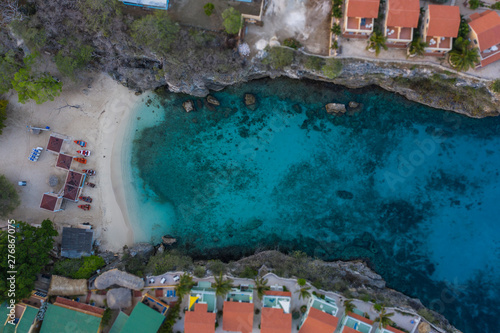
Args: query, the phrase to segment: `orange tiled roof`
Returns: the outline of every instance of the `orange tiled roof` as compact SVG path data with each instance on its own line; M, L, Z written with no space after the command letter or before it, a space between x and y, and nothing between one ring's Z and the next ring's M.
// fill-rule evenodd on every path
M494 11L489 10L484 12L478 16L469 23L470 28L476 33L479 45L479 49L482 51L491 48L491 47L500 43L500 16Z
M266 291L264 291L264 295L277 296L281 296L290 297L292 296L291 292L278 291L268 290Z
M223 311L223 329L226 331L248 333L252 331L253 327L254 307L254 303L249 303L225 301Z
M216 314L207 312L208 308L207 304L196 303L193 311L189 311L185 313L184 332L187 333L215 333L215 326Z
M384 328L389 331L393 332L394 333L405 333L402 331L397 329L390 326L385 326Z
M429 21L427 33L428 36L451 37L457 37L461 19L460 16L459 6L432 5L428 5L429 17Z
M374 321L371 320L357 314L350 312L349 311L348 316L349 316L353 318L368 324L371 325L373 325Z
M331 333L335 331L337 327L339 319L334 316L321 311L315 308L310 308L309 313L307 317L299 331L299 333Z
M488 59L481 60L481 66L483 67L496 61L500 60L500 52L499 52L495 54L487 58Z
M420 7L419 0L388 0L387 26L396 27L400 27L417 28L420 12Z
M358 333L360 332L356 330L347 326L344 326L343 331L342 329L342 333Z
M84 313L92 315L99 317L103 317L102 316L104 312L104 309L93 306L86 304L81 303L71 300L57 296L56 301L55 300L54 305L58 305L67 308Z
M270 308L262 308L261 317L261 333L291 333L292 329L292 314L285 314L282 309Z
M347 6L347 10L346 14L348 17L371 18L377 18L378 16L380 0L349 0Z

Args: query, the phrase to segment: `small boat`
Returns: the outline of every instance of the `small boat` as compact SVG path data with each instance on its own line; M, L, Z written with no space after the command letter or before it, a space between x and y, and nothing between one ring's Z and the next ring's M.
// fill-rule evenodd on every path
M79 140L75 140L74 143L81 146L82 147L86 147L87 143L84 141Z
M97 172L91 169L83 169L83 172L90 176L94 176L96 173Z
M92 198L89 196L80 196L79 199L88 203L92 203Z
M73 159L78 162L84 164L88 163L87 162L87 160L85 158L75 157Z
M84 205L79 205L78 207L81 209L86 211L90 210L91 206L92 205L86 204Z
M91 154L89 150L79 150L76 152L82 155L87 157L91 155L89 154Z
M87 185L93 188L95 188L96 185L93 183L89 182L85 182L85 185Z

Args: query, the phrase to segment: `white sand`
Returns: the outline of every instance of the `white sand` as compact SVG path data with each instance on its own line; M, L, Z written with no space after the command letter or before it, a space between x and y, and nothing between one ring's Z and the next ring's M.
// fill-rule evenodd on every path
M88 221L96 231L96 237L100 242L101 250L119 251L124 245L133 243L133 235L129 224L122 181L121 152L121 141L134 106L140 97L135 96L133 92L122 86L104 74L98 74L76 83L66 80L61 96L54 101L40 105L30 102L24 105L17 103L17 95L11 91L7 97L9 101L7 126L0 137L0 172L15 184L21 199L21 205L8 217L34 224L39 223L47 217L56 223L59 232L65 226L74 226ZM93 198L91 211L83 211L77 207L77 203L66 201L65 211L53 213L39 208L42 194L46 192L58 192L64 184L66 171L55 167L56 154L44 151L37 163L28 161L28 156L32 149L38 146L46 148L50 132L44 132L39 135L29 134L25 125L50 126L53 132L67 136L69 140L63 146L63 151L74 156L79 148L72 140L84 140L88 142L87 148L92 153L85 165L73 161L72 169L79 171L85 168L97 170L97 176L90 177L90 181L96 184L96 188L84 187L83 194ZM58 175L60 184L52 189L48 184L49 175ZM17 186L18 180L26 180L29 184L25 187ZM59 108L67 103L71 105L79 105L80 108ZM7 220L1 220L0 226L4 226Z

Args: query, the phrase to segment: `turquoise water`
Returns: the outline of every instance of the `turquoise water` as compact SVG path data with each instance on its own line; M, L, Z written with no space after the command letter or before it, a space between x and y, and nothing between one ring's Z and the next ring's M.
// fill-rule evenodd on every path
M167 232L178 238L178 247L196 257L232 259L254 253L256 249L302 250L324 260L364 258L385 278L389 286L422 300L424 304L445 315L452 323L465 332L497 332L497 316L500 312L500 243L499 239L500 191L500 118L477 120L423 106L379 89L348 90L339 86L302 81L280 79L256 81L212 94L222 103L216 110L209 110L201 98L165 93L145 98L130 129L133 133L131 200L137 203L131 215L137 241L156 241ZM361 110L340 117L325 114L324 104L331 102L346 103L350 101L362 102ZM244 106L243 97L245 92L256 94L258 103L254 111ZM185 113L181 105L186 99L194 99L198 105L196 112Z

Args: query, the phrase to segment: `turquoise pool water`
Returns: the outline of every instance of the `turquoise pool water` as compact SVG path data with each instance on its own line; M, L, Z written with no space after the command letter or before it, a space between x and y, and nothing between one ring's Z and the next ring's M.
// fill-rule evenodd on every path
M222 103L214 111L206 107L202 99L167 93L145 96L130 127L132 143L129 197L132 223L137 241L158 241L166 232L178 238L178 247L196 257L235 259L259 249L301 250L325 260L367 258L375 270L385 278L389 286L420 299L428 306L442 313L464 332L496 332L497 316L500 311L500 218L500 174L500 118L477 120L423 106L377 88L349 90L339 86L303 81L279 79L255 81L212 94ZM331 102L346 103L350 101L362 103L361 110L338 117L326 114L324 104ZM244 106L243 97L247 91L258 97L255 111ZM182 102L189 99L197 101L197 112L183 112Z

